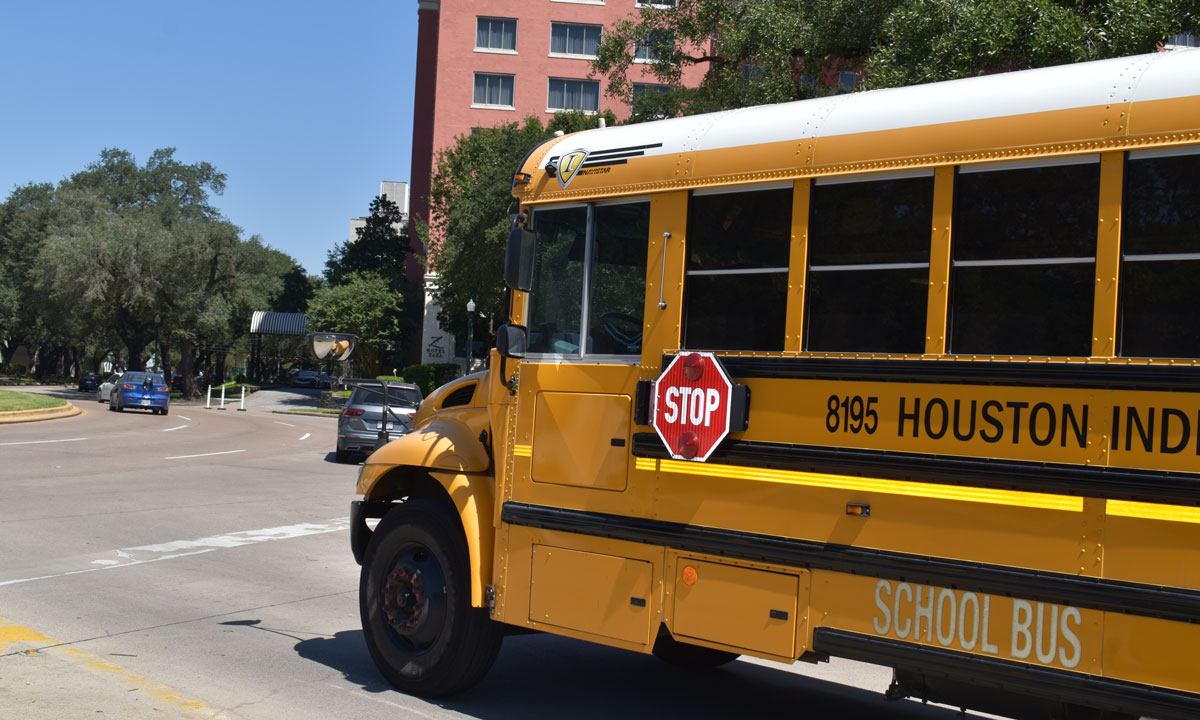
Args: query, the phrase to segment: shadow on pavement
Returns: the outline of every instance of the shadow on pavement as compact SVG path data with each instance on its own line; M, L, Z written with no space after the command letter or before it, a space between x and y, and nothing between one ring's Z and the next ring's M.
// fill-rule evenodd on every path
M361 454L350 454L351 462L343 463L338 463L336 459L336 452L328 452L324 459L325 462L333 464L346 465L361 465L366 456Z
M263 398L267 397L266 393L269 393L270 404L284 408L295 407L309 408L318 406L321 391L310 388L281 388L272 389L268 391L260 391L254 395L263 394Z
M377 693L394 691L391 686L376 668L368 652L361 630L337 632L333 637L321 637L300 641L294 647L296 653L301 657L341 672L347 681L361 687L368 692Z
M513 720L544 717L565 717L604 720L623 717L644 717L652 707L656 714L669 717L714 718L774 717L780 714L822 718L855 717L894 719L948 720L961 716L955 711L911 701L890 702L879 692L854 688L799 675L780 666L768 666L738 661L714 670L696 671L671 666L652 656L600 646L557 636L532 634L507 637L494 667L478 686L458 697L429 701L445 709L488 720ZM360 630L339 632L332 638L305 640L294 646L300 656L339 671L349 681L372 693L396 692L373 665Z

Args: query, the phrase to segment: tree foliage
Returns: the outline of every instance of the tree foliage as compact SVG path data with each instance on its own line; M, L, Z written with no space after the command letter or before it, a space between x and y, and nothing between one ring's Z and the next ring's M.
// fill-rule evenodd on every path
M325 270L325 279L331 285L341 285L354 274L373 273L383 278L391 290L402 297L402 315L398 318L396 335L389 339L388 345L400 352L403 342L419 342L421 323L422 289L420 284L410 279L407 270L412 249L408 236L406 218L395 202L385 196L377 196L371 201L364 225L356 230L356 239L344 241L328 253Z
M963 0L914 0L901 4L888 16L880 30L881 41L868 59L866 71L867 87L886 87L936 81L991 72L1040 67L1151 52L1175 33L1196 30L1200 24L1200 3L1195 0L1106 0L1063 2L1016 0L991 0L982 3Z
M545 127L534 117L457 137L453 145L439 152L431 187L431 223L417 228L428 249L428 264L440 274L438 296L442 310L439 320L443 327L453 332L465 331L467 301L475 300L477 317L482 324L503 316L503 256L514 202L511 193L513 177L526 154L559 131L572 132L596 127L600 118L615 124L615 116L608 110L598 116L587 116L580 113L559 113ZM487 332L484 324L477 332Z
M355 334L358 338L359 348L356 352L356 363L367 368L367 372L377 372L380 360L400 332L400 320L403 303L402 296L391 287L387 279L377 273L365 271L350 273L342 278L340 284L327 286L317 290L308 307L308 318L310 326L324 331Z
M646 6L607 30L592 69L607 78L607 93L633 104L634 121L813 97L841 90L838 71L861 72L863 88L891 87L1003 71L1150 52L1175 32L1195 31L1200 23L1200 0L741 0L679 0L675 8ZM670 86L669 92L632 94L642 66L650 69L657 82ZM657 60L647 66L634 65L634 53L640 43L652 47ZM703 67L703 80L694 88L682 83L685 69Z
M15 189L0 207L0 338L3 342L3 362L9 362L18 345L40 345L48 337L52 323L42 299L44 288L34 267L41 244L55 215L53 203L54 187L48 184L29 184Z
M0 207L0 334L7 344L84 348L94 363L123 344L127 368L142 369L153 343L167 356L166 348L177 347L185 377L189 378L195 343L201 339L224 350L247 332L252 311L267 308L284 290L284 278L298 270L295 260L252 237L247 239L209 203L210 194L222 191L226 177L207 163L182 164L170 148L157 150L143 167L126 150L105 149L98 160L55 187L35 184L16 189Z

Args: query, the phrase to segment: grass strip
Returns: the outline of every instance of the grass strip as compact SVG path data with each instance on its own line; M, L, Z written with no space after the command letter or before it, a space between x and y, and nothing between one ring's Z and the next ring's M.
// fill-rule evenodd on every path
M6 390L0 390L0 412L52 408L67 405L67 400L31 393Z

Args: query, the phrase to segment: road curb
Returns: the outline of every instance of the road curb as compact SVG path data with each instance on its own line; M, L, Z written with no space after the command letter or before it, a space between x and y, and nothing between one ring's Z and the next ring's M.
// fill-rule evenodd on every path
M333 413L322 413L308 412L296 410L271 410L270 413L275 414L294 415L310 417L324 417L337 418L339 414Z
M11 411L0 412L0 425L48 420L71 417L81 414L83 410L68 402L65 405L51 408Z

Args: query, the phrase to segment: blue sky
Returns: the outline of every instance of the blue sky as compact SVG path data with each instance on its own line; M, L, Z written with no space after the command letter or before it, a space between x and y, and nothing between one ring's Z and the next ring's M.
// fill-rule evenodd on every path
M350 218L364 215L382 180L409 181L417 15L417 0L357 0L341 3L300 0L285 3L215 0L201 3L121 1L5 2L0 19L0 199L27 182L57 182L95 161L106 146L129 150L142 165L156 147L176 147L176 159L186 163L206 161L228 175L226 191L211 200L230 221L297 259L311 273L321 273L328 250L348 236Z

